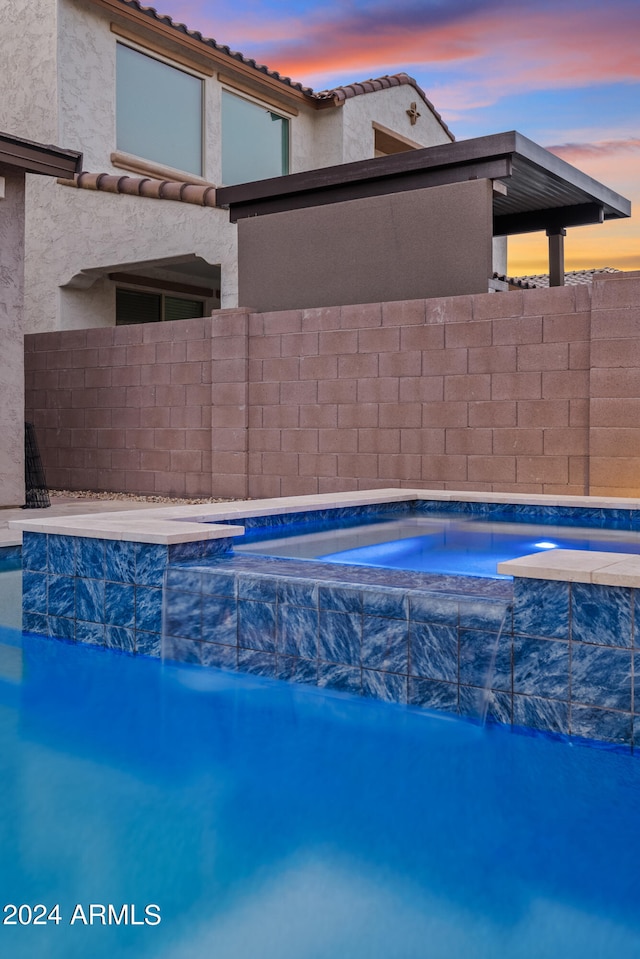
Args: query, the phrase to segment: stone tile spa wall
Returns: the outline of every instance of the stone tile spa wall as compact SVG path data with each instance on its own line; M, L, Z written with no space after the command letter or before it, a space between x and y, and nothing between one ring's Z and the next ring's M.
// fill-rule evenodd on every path
M246 310L222 311L202 320L33 335L26 338L27 410L37 429L51 486L172 494L263 497L398 486L487 491L636 495L640 484L640 275L623 274L585 286L258 314Z
M485 709L493 721L606 742L640 746L640 701L636 678L640 672L639 590L591 584L515 579L512 603L495 597L440 593L436 590L366 586L260 573L257 569L225 569L222 562L219 568L173 568L168 576L165 654L171 659L327 687L373 698L478 717Z
M479 717L486 697L488 716L494 721L627 746L640 746L640 589L524 578L511 582L348 567L229 553L230 538L170 546L25 532L23 551L25 630L76 642L119 649L129 654L159 656L162 650L168 659L326 687L384 700Z

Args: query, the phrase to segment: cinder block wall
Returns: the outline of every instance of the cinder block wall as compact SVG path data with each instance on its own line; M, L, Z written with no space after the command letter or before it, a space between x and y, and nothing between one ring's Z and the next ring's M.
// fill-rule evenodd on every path
M211 318L176 322L36 334L25 337L26 417L34 422L50 488L83 489L188 496L211 495Z
M593 289L591 327L590 414L590 492L594 495L602 494L628 496L640 494L640 271L617 277L609 282L596 282Z
M640 275L628 274L587 286L254 314L242 310L218 312L209 318L168 324L43 334L27 337L27 408L38 429L50 484L69 488L122 489L173 495L269 496L394 486L555 493L634 495L640 494Z
M261 496L394 486L542 492L584 493L587 488L590 305L587 290L561 289L330 308L251 316L249 342L249 495Z

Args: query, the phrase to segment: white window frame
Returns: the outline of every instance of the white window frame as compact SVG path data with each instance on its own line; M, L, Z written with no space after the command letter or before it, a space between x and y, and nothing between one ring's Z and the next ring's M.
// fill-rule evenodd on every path
M226 92L277 115L288 123L287 147L287 174L281 174L282 176L287 175L291 172L292 128L292 120L299 112L291 113L285 108L273 101L264 100L248 92L243 88L237 88L227 82L221 80L220 113L222 118L222 94ZM222 183L222 162L224 145L223 141L224 133L221 122L221 147L220 151L221 179Z
M178 71L191 76L201 82L200 140L201 174L194 174L189 171L180 171L199 180L204 179L207 161L206 144L206 75L186 65L132 40L127 37L116 36L116 46L121 45L141 54L164 64ZM117 69L115 70L114 97L114 115L116 123L115 135L116 147L115 155L121 158L127 156L127 151L123 151L117 144ZM176 169L153 159L135 154L130 154L148 169L166 167L170 169Z

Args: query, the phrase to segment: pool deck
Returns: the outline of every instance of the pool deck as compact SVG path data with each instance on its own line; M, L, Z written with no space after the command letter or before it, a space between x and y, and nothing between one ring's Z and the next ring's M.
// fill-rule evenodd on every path
M258 516L274 516L319 509L348 508L414 500L473 503L505 504L535 507L574 507L603 510L616 509L640 511L640 498L627 498L472 492L467 491L391 488L387 489L312 495L208 504L163 506L141 503L123 504L118 501L75 502L52 507L46 516L25 515L24 510L6 510L15 515L0 517L8 528L0 528L0 546L20 544L22 531L89 538L167 545L211 540L244 535L244 526L229 526L229 521ZM634 554L564 550L555 550L505 562L499 565L498 572L516 577L619 586L640 587L640 556Z

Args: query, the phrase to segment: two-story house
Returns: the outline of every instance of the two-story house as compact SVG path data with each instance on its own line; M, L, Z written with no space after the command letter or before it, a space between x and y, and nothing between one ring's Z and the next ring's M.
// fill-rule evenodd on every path
M214 188L450 142L452 134L416 82L403 73L317 93L132 0L4 0L0 6L0 129L44 142L62 143L84 153L84 174L70 181L31 177L27 191L25 270L25 324L29 332L192 317L237 304L237 227L230 223L227 211L216 206Z

